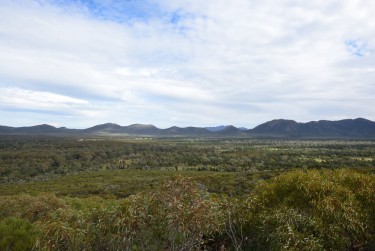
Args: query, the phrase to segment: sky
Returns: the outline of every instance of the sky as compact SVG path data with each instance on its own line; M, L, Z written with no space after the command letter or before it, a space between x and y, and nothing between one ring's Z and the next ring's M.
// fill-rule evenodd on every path
M125 125L137 123L153 124L161 128L173 126L201 126L232 125L250 128L267 121L282 118L304 122L324 119L334 120L362 117L375 121L375 1L365 0L316 0L312 1L292 0L110 0L0 0L0 125L15 126L28 126L48 123L57 127L82 128L109 122Z

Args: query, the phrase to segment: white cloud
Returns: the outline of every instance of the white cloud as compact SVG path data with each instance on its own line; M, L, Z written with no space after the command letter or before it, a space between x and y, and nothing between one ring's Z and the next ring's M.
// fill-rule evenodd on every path
M375 121L374 101L375 97L374 80L375 20L375 3L363 0L325 1L304 2L291 0L274 0L256 1L238 0L230 1L166 0L134 4L135 9L144 13L137 15L126 9L128 3L122 5L115 1L98 2L105 10L101 15L82 4L53 4L49 1L12 1L4 0L0 12L0 87L12 92L12 98L2 96L1 103L18 108L29 106L55 110L67 105L79 107L75 114L60 120L46 119L60 124L73 127L78 124L74 118L80 115L80 121L87 121L87 125L109 121L124 124L141 122L165 126L174 124L184 126L192 124L197 125L231 124L250 127L267 120L283 117L301 121L350 117L366 117ZM38 124L34 114L23 113ZM66 101L70 98L76 101L71 103ZM157 10L151 11L152 7L158 6ZM23 90L32 90L31 94Z
M45 109L49 110L56 109L63 109L77 107L79 107L90 104L84 100L70 97L49 92L42 92L26 90L21 89L17 88L0 88L0 104L3 106L15 107L31 109Z

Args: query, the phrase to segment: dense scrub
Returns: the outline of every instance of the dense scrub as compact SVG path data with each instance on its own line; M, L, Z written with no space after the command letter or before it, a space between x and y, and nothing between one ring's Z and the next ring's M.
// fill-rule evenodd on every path
M14 229L21 229L22 233L29 232L34 241L34 249L39 250L197 250L202 249L217 250L223 247L230 250L375 250L375 175L347 169L338 170L316 170L288 172L272 178L258 182L252 191L240 196L230 196L223 194L209 193L205 184L189 177L181 176L165 179L157 188L121 199L103 199L98 197L84 198L58 198L53 195L42 194L37 196L22 195L0 196L0 230L3 234L0 245L17 245L23 238L8 240L13 230L7 227L11 221Z
M278 176L269 182L261 182L254 191L249 202L250 208L248 215L254 231L251 232L258 245L275 247L276 249L311 250L327 249L344 250L373 250L375 246L375 180L373 175L365 175L357 172L346 170L339 170L335 171L311 171L307 172L297 171Z
M0 183L17 183L34 182L52 179L62 175L91 171L120 169L194 171L245 172L252 172L270 170L289 170L295 168L340 168L345 167L366 168L375 166L375 141L311 140L299 141L281 140L231 139L186 139L178 138L172 139L128 138L124 139L116 138L82 138L22 136L0 136Z
M174 176L179 175L186 177L190 177L195 181L204 185L210 193L225 194L232 196L239 196L249 193L254 187L259 180L268 179L281 173L281 171L241 172L220 172L198 171L173 171L151 170L137 170L128 169L124 170L108 170L92 172L86 172L58 177L47 181L16 184L0 184L0 195L14 195L23 194L36 195L45 192L51 193L60 197L64 196L84 198L95 196L107 199L116 198L124 198L141 192L145 192L154 190L167 179L173 178Z

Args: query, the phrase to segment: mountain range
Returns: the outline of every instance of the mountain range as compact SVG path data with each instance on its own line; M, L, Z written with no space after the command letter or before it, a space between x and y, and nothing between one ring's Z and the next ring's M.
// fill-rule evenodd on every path
M336 121L321 120L304 123L299 123L293 120L277 119L259 125L252 129L241 128L237 128L231 125L227 126L209 127L205 128L201 127L185 127L183 128L175 126L165 129L158 128L153 125L138 124L134 124L127 126L121 126L117 124L109 123L97 125L86 129L70 129L63 127L56 127L46 124L28 127L16 127L0 126L0 135L51 135L55 136L60 135L77 135L84 136L97 135L128 136L174 137L236 137L259 138L346 138L375 139L375 122L362 118L355 119L347 119Z

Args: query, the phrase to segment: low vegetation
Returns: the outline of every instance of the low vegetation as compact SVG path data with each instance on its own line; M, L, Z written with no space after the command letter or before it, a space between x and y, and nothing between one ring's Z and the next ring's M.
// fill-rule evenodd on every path
M0 245L5 250L23 250L28 245L37 250L186 250L202 249L215 250L222 248L237 250L374 250L375 243L375 176L347 169L333 170L292 171L258 183L251 192L238 197L209 193L204 185L189 177L179 176L167 179L156 189L130 196L124 199L104 200L98 197L87 199L58 198L54 195L42 194L37 196L23 195L2 196L0 201L1 217L0 225L1 239Z
M191 142L187 139L172 140L132 139L123 140L115 139L85 139L81 141L71 138L23 138L13 141L5 137L2 141L1 162L3 182L0 186L0 250L223 250L375 250L375 207L374 142L328 141L311 141L201 140ZM24 171L34 167L37 163L44 163L48 168L29 179ZM53 167L49 161L55 150L61 153L60 165ZM107 157L93 159L92 154L108 147ZM82 154L87 153L87 162L67 158L72 154ZM145 161L149 167L131 166L138 161ZM159 160L170 157L170 163L163 166ZM64 173L57 172L62 165L68 171ZM188 162L188 158L196 158L195 162ZM28 158L34 164L25 164ZM121 162L125 166L115 166Z
M180 138L161 139L143 138L86 138L31 136L1 136L0 141L0 183L26 183L50 180L61 176L91 171L128 169L135 170L190 171L237 172L248 172L289 170L297 168L373 168L375 164L375 141L315 140L267 140L245 139L218 139Z

